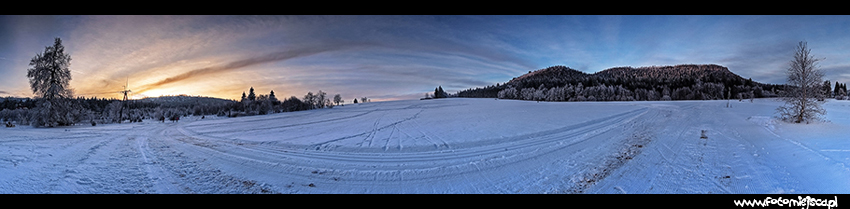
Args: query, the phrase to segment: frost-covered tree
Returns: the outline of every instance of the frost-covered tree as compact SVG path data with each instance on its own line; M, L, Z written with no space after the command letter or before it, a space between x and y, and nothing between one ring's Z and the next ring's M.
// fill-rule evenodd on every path
M273 90L271 90L269 96L268 94L268 99L273 103L274 103L279 101L276 97Z
M337 104L335 105L339 105L344 102L343 99L342 99L340 94L336 94L334 97L333 101L335 101L333 102Z
M296 96L291 96L289 99L285 99L282 103L281 105L283 109L283 111L296 111L305 110L309 109L307 104L298 99Z
M846 85L838 82L835 82L835 84L834 93L836 98L843 100L846 95Z
M315 109L317 105L316 98L316 97L312 92L308 92L304 97L303 102L307 104L310 107L307 109Z
M255 95L253 87L251 87L249 91L249 93L247 97L248 100L251 101L255 101L256 99L256 95Z
M61 39L56 37L53 46L47 46L43 53L37 53L35 57L31 59L27 75L33 92L40 100L33 121L33 126L46 126L50 127L62 125L70 125L74 123L71 113L70 101L73 97L72 91L69 87L71 76L69 68L71 59L70 55L65 52Z
M521 89L520 93L522 101L523 100L533 100L534 96L535 91L536 93L536 88L532 88L525 88Z
M439 87L435 88L434 94L433 98L446 98L448 97L448 93L447 93L443 90L441 86L437 86ZM361 101L362 103L362 100Z
M255 105L256 105L257 113L261 115L265 115L271 113L273 110L273 106L270 100L266 97L262 99L258 99L258 100ZM263 96L265 95L261 95L261 97Z
M505 88L505 89L500 91L497 93L497 97L501 99L514 99L517 97L516 88L510 87L509 88Z
M121 113L122 106L123 106L121 101L113 101L113 102L107 105L104 111L105 116L107 117L109 121L108 122L116 123L120 123L123 117Z
M327 98L327 93L320 90L319 90L317 94L316 93L317 104L319 108L325 108L329 106L330 100L331 99Z
M821 118L819 117L827 113L821 106L821 101L816 100L823 92L820 88L824 74L821 71L816 64L822 59L816 59L811 53L811 49L808 48L806 42L800 42L795 51L794 58L786 72L788 76L787 83L790 87L785 90L786 94L783 98L785 105L777 108L780 118L786 121L795 123L808 122Z
M832 94L833 92L831 88L831 84L829 80L826 80L822 86L821 85L823 93L822 95L827 98L829 98L833 97Z

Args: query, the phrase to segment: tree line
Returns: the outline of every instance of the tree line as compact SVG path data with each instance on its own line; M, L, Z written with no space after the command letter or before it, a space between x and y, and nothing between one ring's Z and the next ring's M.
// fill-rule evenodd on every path
M0 119L5 123L15 122L20 125L31 125L37 127L50 127L74 125L83 122L94 124L102 123L141 122L148 119L161 120L170 119L176 121L179 117L213 115L234 117L327 108L331 108L338 105L344 105L344 101L339 93L330 98L327 93L320 90L316 93L309 92L301 98L294 96L279 101L273 91L268 94L256 95L252 86L248 94L243 93L240 101L203 97L193 97L182 95L122 101L115 99L73 97L73 91L68 87L71 76L69 69L71 58L64 50L61 39L56 37L53 45L48 46L40 53L31 59L27 74L35 98L0 98ZM359 101L355 98L353 103L369 102L369 98L363 97Z
M835 82L834 85L834 89L831 84L830 80L826 80L822 85L820 85L823 97L818 99L829 98L834 98L838 100L843 100L848 99L848 93L846 87L846 83L841 83Z
M253 115L263 115L273 113L289 112L315 109L330 108L340 105L344 105L344 100L340 94L335 94L332 98L325 92L320 89L317 93L309 92L300 99L294 95L281 101L276 97L272 89L269 94L256 95L252 86L247 93L243 92L239 104L230 110L229 115L231 117ZM368 101L368 98L364 97L360 101ZM354 103L362 103L354 99Z

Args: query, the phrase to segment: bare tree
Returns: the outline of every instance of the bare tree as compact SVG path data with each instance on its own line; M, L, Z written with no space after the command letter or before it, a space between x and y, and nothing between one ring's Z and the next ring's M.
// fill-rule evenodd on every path
M800 42L797 47L794 58L787 70L788 77L786 82L789 86L783 98L785 105L777 109L780 115L780 118L786 121L795 123L808 122L819 119L821 115L827 114L821 106L823 102L817 100L823 92L819 87L823 82L823 74L816 64L823 59L816 59L810 52L812 51L807 46L806 42Z

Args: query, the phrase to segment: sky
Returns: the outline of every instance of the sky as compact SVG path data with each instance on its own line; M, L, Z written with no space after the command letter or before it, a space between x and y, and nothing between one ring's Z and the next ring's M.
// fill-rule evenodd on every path
M237 100L253 86L256 94L268 94L273 90L277 98L302 97L309 92L323 91L330 95L340 94L347 104L355 98L367 97L374 101L420 99L440 85L448 93L506 82L527 72L559 65L590 73L616 67L630 66L635 67L686 64L718 64L743 77L764 83L784 84L787 77L785 72L799 42L806 42L813 56L822 58L818 65L830 82L850 83L850 39L850 16L657 16L653 15L623 16L604 15L557 16L237 16L0 16L0 96L33 97L26 74L30 60L59 37L71 59L71 86L76 96L121 99L125 84L132 91L131 98L177 95L206 96Z

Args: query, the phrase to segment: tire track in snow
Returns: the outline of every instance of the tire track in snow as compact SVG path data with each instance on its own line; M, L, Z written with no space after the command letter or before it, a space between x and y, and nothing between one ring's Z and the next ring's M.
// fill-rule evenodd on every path
M147 142L151 158L155 163L153 175L161 175L165 177L158 186L168 192L178 190L177 193L228 194L248 194L273 193L277 190L263 182L250 179L241 178L225 173L217 167L225 165L215 164L211 165L206 163L208 159L220 158L221 156L200 155L190 148L216 146L209 143L201 143L179 138L183 134L174 131L181 125L166 127ZM223 156L233 156L222 151Z
M299 113L296 115L277 115L273 114L265 116L265 118L257 119L248 119L237 121L243 123L272 124L278 124L273 122L275 122L291 118L295 118L302 119L304 114L309 114L314 118L330 118L327 119L302 123L278 125L262 126L257 126L244 130L245 133L256 131L261 131L271 129L276 129L303 126L331 122L338 122L341 120L356 119L372 113L392 111L396 110L427 109L443 108L448 107L469 105L467 104L462 104L441 106L433 105L430 106L426 104L415 104L403 107L395 108L382 108L368 109L362 113L340 117L324 117L327 115L333 115L335 112L325 109L326 110L321 109L293 112L289 113ZM204 133L205 134L224 133L228 133L228 130L212 130Z
M511 149L533 147L538 145L556 142L561 145L578 142L575 138L593 133L604 132L646 113L646 107L635 110L560 128L507 138L505 143L499 143L487 145L483 149L475 148L458 149L446 151L399 153L377 153L312 151L313 149L300 150L278 149L255 149L268 154L284 154L290 157L302 157L333 161L370 162L383 162L390 163L423 161L428 162L449 158L464 157L475 157L484 154L500 153L506 148ZM182 128L177 128L181 133L198 141L207 141L219 144L233 144L230 142L187 132ZM394 124L407 121L403 120L383 127L380 129L389 128ZM574 139L566 142L562 139Z
M72 189L68 191L57 191L62 193L150 193L150 178L141 168L143 163L138 159L139 153L134 145L136 140L143 137L135 133L148 131L151 127L143 127L129 124L121 127L124 135L114 136L105 135L101 138L89 139L98 142L93 146L89 147L80 158L76 158L70 163L66 163L63 172L62 180L58 181L63 189ZM143 131L132 130L137 128Z
M422 111L422 109L411 117L406 118L378 128L379 121L383 119L383 114L374 124L373 130L366 135L369 140L369 147L372 147L372 143L374 139L377 134L377 132L385 129L392 128L396 125L402 123L418 118ZM362 133L360 134L352 135L335 139L325 141L317 144L309 145L309 149L314 150L312 149L318 150L322 147L328 146L329 144L343 140L348 139L355 138L367 134L367 133ZM389 138L386 138L387 141L384 146L384 151L388 151ZM393 136L391 132L390 137Z
M166 194L173 194L182 193L178 181L161 166L157 161L154 152L155 152L150 146L148 137L144 137L136 141L138 151L141 155L141 157L144 167L146 173L152 181L153 186L152 187L155 193ZM159 140L157 137L163 133L163 131L161 131L153 136L155 140Z
M439 144L432 138L427 134L422 131L421 128L422 127L418 120L413 120L413 122L415 125L414 129L416 129L419 133L423 135L425 139L429 141L430 143L434 144L435 148L435 149L439 149L441 146L445 146L445 148L450 149L452 149L451 148L445 140L441 138L439 140L441 144Z
M207 150L234 156L241 156L242 160L249 160L261 165L273 165L285 170L328 170L331 174L344 177L350 182L359 181L366 184L375 180L370 177L384 176L380 179L403 179L407 181L441 178L501 166L535 158L584 141L600 134L607 132L639 117L647 112L647 107L630 111L551 130L511 137L498 143L476 147L437 152L376 153L315 151L309 150L276 149L268 146L237 146L224 140L196 135L180 130L185 136L195 141L205 141L218 145L199 147ZM289 173L306 178L313 178L310 174ZM438 171L439 176L432 176Z
M372 147L372 143L374 140L376 134L377 136L378 129L378 125L380 121L383 117L383 115L382 115L373 123L373 127L372 130L366 138L365 140L369 141L368 142L368 146L366 147Z

